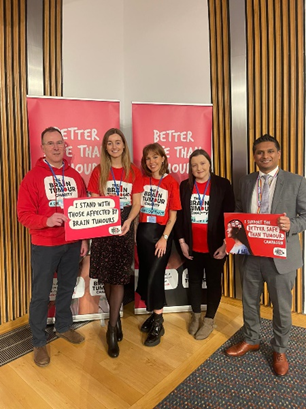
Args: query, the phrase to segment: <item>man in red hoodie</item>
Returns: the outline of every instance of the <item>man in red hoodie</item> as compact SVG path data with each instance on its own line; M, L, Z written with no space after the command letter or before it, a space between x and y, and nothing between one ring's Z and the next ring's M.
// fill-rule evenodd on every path
M63 201L65 197L86 197L86 190L84 182L79 173L68 165L64 157L65 144L60 129L53 127L49 127L42 132L41 141L41 147L45 156L39 159L33 169L27 173L20 186L17 206L18 220L30 230L32 246L32 297L30 305L30 317L29 321L32 333L34 350L34 362L41 367L48 365L50 360L46 347L47 335L45 331L47 321L49 297L53 282L53 275L56 270L58 283L56 302L56 334L70 342L78 344L84 341L84 337L70 328L72 324L72 314L70 308L72 296L78 273L80 256L86 255L88 251L87 241L66 242L65 237L64 223L68 220L63 213Z

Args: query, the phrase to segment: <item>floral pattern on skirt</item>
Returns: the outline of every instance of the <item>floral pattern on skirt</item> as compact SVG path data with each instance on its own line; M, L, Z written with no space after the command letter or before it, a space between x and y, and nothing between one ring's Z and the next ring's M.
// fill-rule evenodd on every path
M98 279L99 282L114 285L124 285L130 283L130 277L133 272L132 268L134 252L134 223L132 222L128 233L123 236L112 236L96 238L92 239L90 258L90 270L89 274L90 278ZM125 207L121 212L121 225L128 218L131 208L132 207Z

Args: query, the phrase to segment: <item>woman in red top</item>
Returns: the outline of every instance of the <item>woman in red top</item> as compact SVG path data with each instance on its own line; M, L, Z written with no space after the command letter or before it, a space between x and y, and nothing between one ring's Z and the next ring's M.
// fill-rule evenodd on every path
M142 188L142 176L140 170L131 163L128 146L123 133L119 129L113 128L105 133L102 143L100 165L93 170L89 181L88 190L94 196L109 196L116 195L120 197L121 216L122 226L120 235L96 238L92 240L90 263L90 278L96 278L103 283L109 306L109 321L107 333L108 353L111 357L117 357L119 353L118 341L121 341L123 337L119 313L124 294L124 285L130 283L131 267L133 262L134 246L134 234L133 221L139 212Z
M211 172L211 159L207 152L202 149L196 149L189 158L189 179L182 181L180 191L182 210L178 212L178 218L175 228L182 252L187 260L189 283L189 297L192 310L192 315L189 327L189 333L199 340L207 338L213 329L215 315L221 299L221 277L226 256L224 240L225 236L224 219L224 212L233 212L235 205L233 191L229 181ZM201 309L203 274L204 268L207 287L207 308L205 317L201 321Z
M144 344L147 346L154 346L160 343L160 338L164 333L162 312L163 314L163 308L166 304L164 286L164 276L166 267L170 256L172 240L172 230L175 223L177 210L181 208L179 196L179 185L169 173L167 157L164 150L157 142L146 146L143 150L143 156L141 162L143 170L146 176L144 178L144 190L141 199L141 206L137 236L137 247L139 262L139 275L137 291L146 304L147 311L153 311L152 315L145 321L141 327L141 331L149 334Z

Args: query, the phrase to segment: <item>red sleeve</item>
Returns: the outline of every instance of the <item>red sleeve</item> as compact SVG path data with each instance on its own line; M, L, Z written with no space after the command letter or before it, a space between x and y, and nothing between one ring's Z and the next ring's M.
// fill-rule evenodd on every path
M137 167L133 165L133 169L135 176L132 189L132 194L141 193L143 192L143 178L141 172Z
M80 198L87 197L87 192L85 183L83 179L80 174L79 189L79 196Z
M89 192L94 193L100 195L99 187L100 171L100 165L97 165L92 172L88 185L88 190Z
M28 228L35 229L43 229L47 227L47 216L38 214L39 193L36 187L31 175L27 174L21 183L19 190L18 196L17 209L17 215L19 222Z
M180 198L179 185L175 179L173 177L172 180L172 186L169 204L169 209L172 210L181 210L181 203Z

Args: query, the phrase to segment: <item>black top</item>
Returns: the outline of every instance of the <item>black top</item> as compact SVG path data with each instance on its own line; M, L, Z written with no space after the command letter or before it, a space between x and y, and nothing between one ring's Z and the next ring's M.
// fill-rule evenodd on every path
M225 237L224 220L224 212L234 212L235 208L235 202L233 190L229 180L211 173L211 178L210 195L208 217L208 225L207 236L209 252L212 256L217 249L222 246ZM189 254L192 255L193 240L192 239L192 229L190 205L190 199L192 194L193 186L191 189L188 179L181 182L180 187L180 195L182 208L183 209L177 212L177 220L175 226L175 234L178 239L184 238L189 247Z

